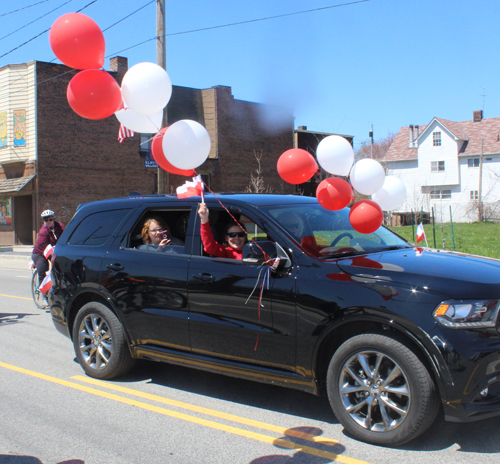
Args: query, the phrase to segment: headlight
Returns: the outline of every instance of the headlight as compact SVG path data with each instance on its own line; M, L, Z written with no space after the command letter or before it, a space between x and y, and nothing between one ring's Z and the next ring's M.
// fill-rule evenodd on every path
M453 301L444 301L434 310L433 315L436 320L442 325L449 328L455 329L495 328L498 322L498 317L500 306L500 300L469 300Z

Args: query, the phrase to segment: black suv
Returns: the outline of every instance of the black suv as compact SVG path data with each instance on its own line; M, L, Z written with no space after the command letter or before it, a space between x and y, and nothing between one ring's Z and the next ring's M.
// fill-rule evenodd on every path
M56 245L52 271L53 287L49 299L55 328L72 339L77 358L89 376L108 380L127 373L137 359L162 361L320 394L326 393L337 418L354 437L374 444L397 445L413 439L429 427L441 409L449 421L471 421L500 414L500 337L499 332L500 260L417 247L383 227L371 234L359 234L349 225L349 209L333 212L322 208L314 197L240 194L220 194L205 199L210 211L210 224L216 239L232 216L245 226L251 238L244 248L242 260L210 257L203 251L197 208L201 197L178 199L174 196L134 196L81 205ZM143 222L153 215L167 222L178 244L161 251L140 248Z

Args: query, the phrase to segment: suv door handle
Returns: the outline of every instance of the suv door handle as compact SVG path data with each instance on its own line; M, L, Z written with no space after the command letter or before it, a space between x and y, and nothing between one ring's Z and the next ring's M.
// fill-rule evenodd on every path
M215 281L215 277L207 273L203 273L205 274L194 274L192 277L197 280L200 280L204 282L210 282Z
M105 267L107 267L107 269L115 271L120 271L124 269L124 268L125 267L118 263L114 263L116 264L109 264Z

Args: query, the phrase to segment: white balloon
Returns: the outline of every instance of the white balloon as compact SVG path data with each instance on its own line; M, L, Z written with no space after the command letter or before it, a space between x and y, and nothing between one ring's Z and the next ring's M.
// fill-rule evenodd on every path
M172 91L171 81L166 71L161 67L156 64L148 62L143 62L132 66L124 75L121 86L123 98L127 106L137 113L145 115L152 115L157 113L167 105L170 99Z
M406 198L406 187L402 180L393 176L386 176L382 188L371 196L372 200L379 204L383 211L390 211L399 208L404 202Z
M383 186L385 178L385 173L383 167L378 161L371 159L362 159L354 164L350 173L350 180L354 189L361 194L366 195L370 195L379 191Z
M200 124L195 121L189 120L180 120L170 126L163 137L162 146L165 158L174 166L182 170L194 169L201 165L207 159L210 152L211 144L210 136L205 128Z
M323 169L328 172L335 175L344 176L348 175L354 160L354 152L350 143L343 137L336 135L332 135L324 138L318 145L316 152L318 162Z
M150 116L143 115L135 112L129 108L125 107L117 112L115 114L119 122L125 127L137 133L157 133L161 128L163 117L163 110Z

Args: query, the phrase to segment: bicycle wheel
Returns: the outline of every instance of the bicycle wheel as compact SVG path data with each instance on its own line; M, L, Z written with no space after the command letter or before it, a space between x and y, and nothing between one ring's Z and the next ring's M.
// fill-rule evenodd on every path
M38 287L38 274L35 269L32 276L32 280L31 285L33 300L38 309L45 309L47 306L46 300L43 297L43 296Z

